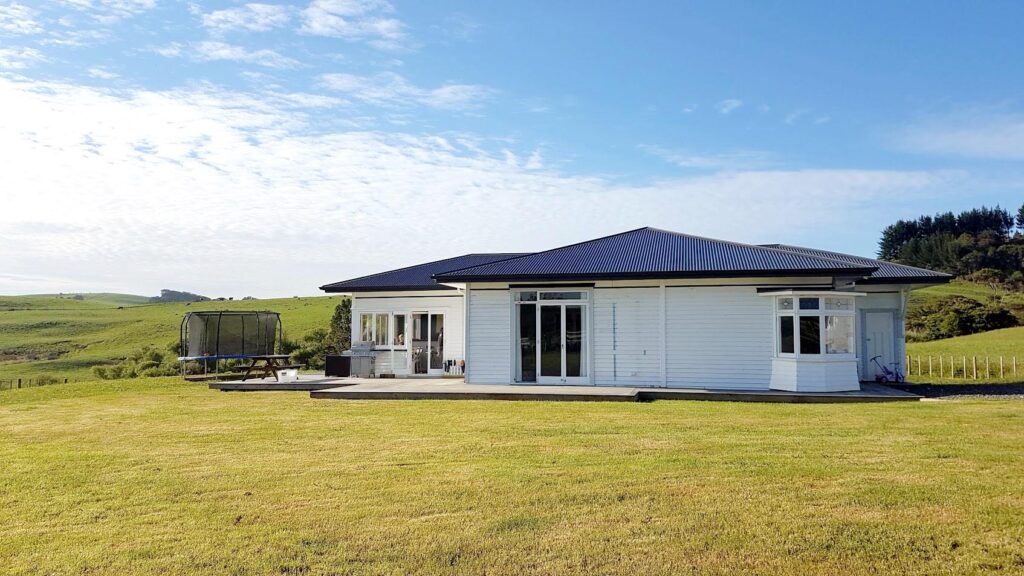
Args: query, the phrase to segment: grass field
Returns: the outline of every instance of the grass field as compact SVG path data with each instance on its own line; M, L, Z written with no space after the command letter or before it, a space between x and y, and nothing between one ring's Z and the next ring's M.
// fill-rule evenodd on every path
M316 327L326 327L339 298L333 297L317 297L274 299L250 301L217 301L190 303L138 304L141 297L111 294L87 295L86 300L74 300L52 296L0 296L0 378L29 378L45 375L74 379L91 378L91 366L112 362L145 345L153 345L162 349L178 340L180 322L184 312L202 310L271 310L280 312L286 336L293 339Z
M5 574L596 574L979 574L1024 572L1024 416L1021 403L977 400L865 405L800 405L667 401L634 404L443 401L315 401L300 393L220 393L170 378L72 384L0 393L0 563Z

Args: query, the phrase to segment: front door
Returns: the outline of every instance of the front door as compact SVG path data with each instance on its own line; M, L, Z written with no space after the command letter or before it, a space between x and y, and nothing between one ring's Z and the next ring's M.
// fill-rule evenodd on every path
M438 313L416 312L412 315L412 337L410 341L409 351L413 374L428 375L439 375L444 373L444 314Z
M895 352L894 317L893 312L889 311L875 312L869 311L865 313L864 330L864 351L861 380L871 381L882 372L876 361L882 365L892 369L893 363L897 361ZM877 356L877 361L871 360Z
M563 304L544 304L538 306L539 321L537 322L538 382L552 384L585 383L587 379L585 356L585 309L583 305Z

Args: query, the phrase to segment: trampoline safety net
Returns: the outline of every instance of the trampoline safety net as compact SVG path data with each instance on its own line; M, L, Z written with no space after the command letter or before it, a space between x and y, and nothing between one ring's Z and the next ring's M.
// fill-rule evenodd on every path
M188 312L182 322L181 331L181 349L183 359L215 358L260 356L274 354L282 330L279 314L274 312L212 311L214 312Z

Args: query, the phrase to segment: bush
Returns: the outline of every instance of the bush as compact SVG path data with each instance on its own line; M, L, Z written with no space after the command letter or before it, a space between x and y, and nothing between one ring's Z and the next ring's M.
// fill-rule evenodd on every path
M147 345L132 352L125 358L116 364L108 366L94 366L92 370L95 376L101 379L115 379L145 377L171 376L179 374L180 368L177 358L177 354L174 350L177 346L176 342L165 350L161 350L155 347ZM200 370L201 365L197 365Z
M908 312L907 319L907 335L909 341L927 341L966 335L1019 325L1016 316L998 301L983 304L975 300L961 296L950 296L935 301Z

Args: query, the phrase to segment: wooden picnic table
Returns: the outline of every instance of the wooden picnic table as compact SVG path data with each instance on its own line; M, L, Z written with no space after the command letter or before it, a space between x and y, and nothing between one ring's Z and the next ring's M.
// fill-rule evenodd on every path
M288 355L279 354L267 355L251 356L251 362L242 379L243 382L253 375L259 374L261 378L274 377L275 381L279 381L277 371L287 369L299 369L300 365L293 365L284 363L289 357Z

